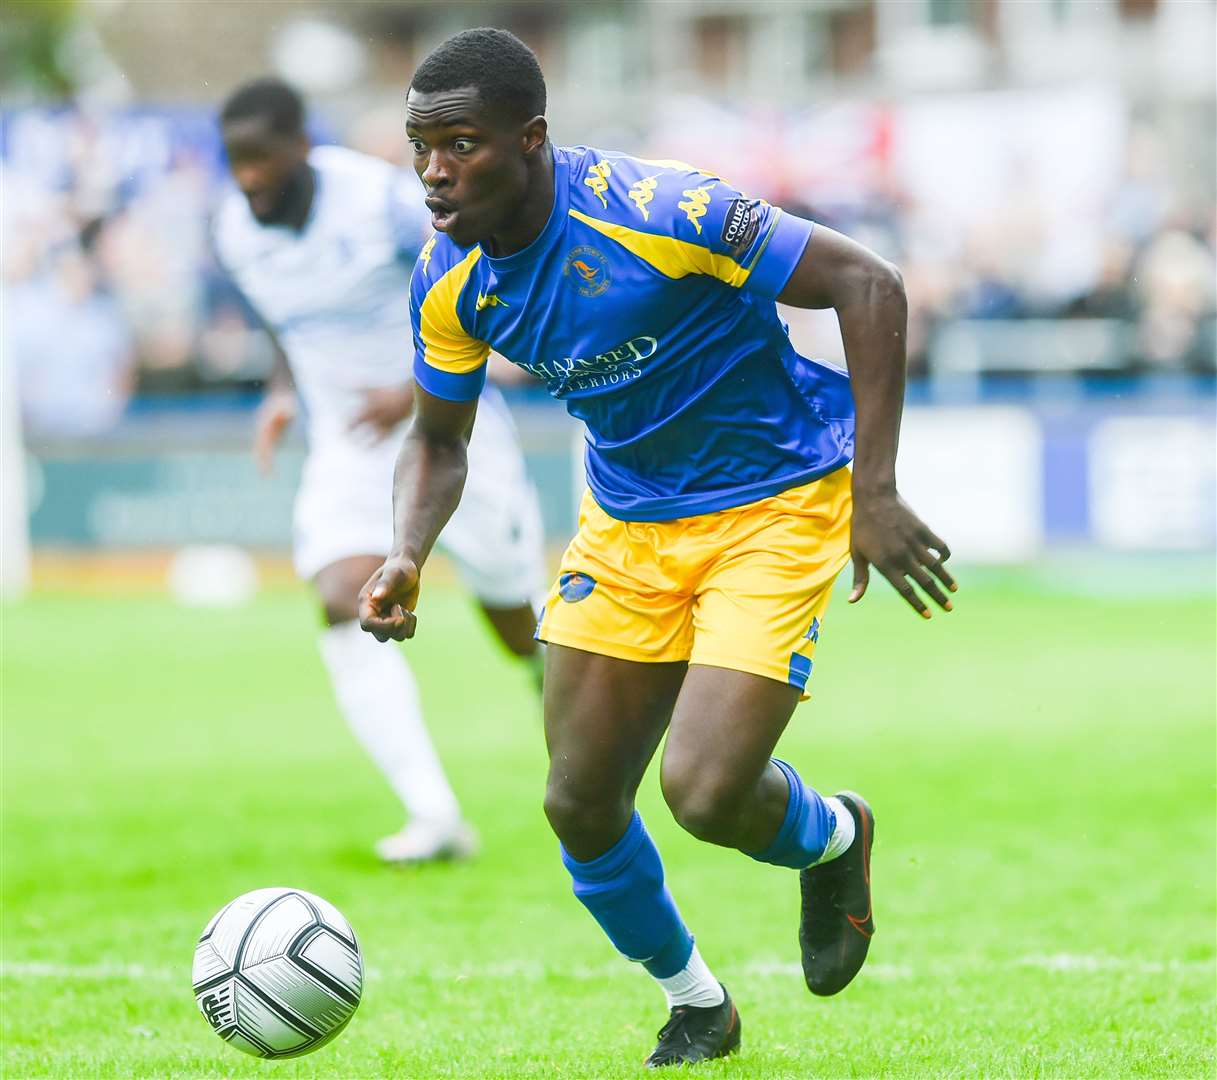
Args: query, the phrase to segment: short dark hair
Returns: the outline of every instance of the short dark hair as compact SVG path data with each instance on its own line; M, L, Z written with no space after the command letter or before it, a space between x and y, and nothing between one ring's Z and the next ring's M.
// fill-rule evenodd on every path
M525 43L508 31L487 26L463 31L449 38L435 49L421 62L412 79L411 88L424 93L475 87L483 104L499 109L510 120L527 121L546 112L546 86L537 57Z
M220 119L222 124L253 117L266 118L273 133L286 136L295 136L304 133L304 103L299 93L290 85L278 78L266 77L247 82L232 92L221 108Z

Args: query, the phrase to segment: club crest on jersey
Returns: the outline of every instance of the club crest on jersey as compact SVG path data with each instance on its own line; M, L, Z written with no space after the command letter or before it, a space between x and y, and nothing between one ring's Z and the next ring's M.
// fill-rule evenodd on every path
M732 200L725 217L721 235L722 242L738 256L746 252L755 238L760 225L759 201L740 198Z
M581 296L594 297L603 294L611 286L611 274L607 257L596 248L584 244L572 249L568 254L563 266L563 275L572 285Z

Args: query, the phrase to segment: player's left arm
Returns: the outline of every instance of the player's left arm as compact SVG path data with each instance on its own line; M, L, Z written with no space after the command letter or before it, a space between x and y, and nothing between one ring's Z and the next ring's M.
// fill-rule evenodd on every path
M780 302L799 308L834 308L839 319L856 409L856 442L852 484L854 501L851 541L854 580L849 602L859 601L865 593L872 564L924 619L931 613L915 585L946 611L953 607L943 588L953 593L958 586L944 565L950 554L948 547L901 499L896 488L895 467L905 385L907 320L907 302L902 279L896 268L863 246L824 226L816 225L793 272L778 297Z

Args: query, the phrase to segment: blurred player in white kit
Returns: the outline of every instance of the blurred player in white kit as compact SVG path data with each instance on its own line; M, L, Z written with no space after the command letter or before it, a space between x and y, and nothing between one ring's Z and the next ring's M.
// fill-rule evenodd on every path
M413 263L430 259L430 221L415 176L384 161L335 146L309 146L302 99L289 85L266 78L237 88L221 109L219 121L236 189L226 196L213 217L212 238L217 259L251 304L275 343L278 362L256 420L255 452L263 469L269 469L277 443L303 404L309 447L295 506L293 553L296 572L314 585L326 619L319 646L340 710L407 810L407 826L376 843L377 854L388 863L466 857L477 847L425 727L415 680L401 652L360 631L357 593L387 555L392 541L391 478L413 397L409 285ZM541 523L537 502L508 409L496 388L486 389L469 449L469 471L463 501L439 540L510 652L539 667L533 601L544 587Z

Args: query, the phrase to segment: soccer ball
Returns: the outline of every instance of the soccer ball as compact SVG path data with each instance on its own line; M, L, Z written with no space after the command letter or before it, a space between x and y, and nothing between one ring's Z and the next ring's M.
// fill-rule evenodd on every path
M363 978L362 958L355 934L343 915L325 900L301 889L264 888L241 895L222 908L209 922L196 945L191 979L198 1007L218 1035L235 1048L263 1058L286 1058L311 1052L334 1038L347 1024L360 1002Z

